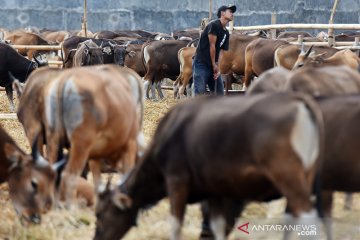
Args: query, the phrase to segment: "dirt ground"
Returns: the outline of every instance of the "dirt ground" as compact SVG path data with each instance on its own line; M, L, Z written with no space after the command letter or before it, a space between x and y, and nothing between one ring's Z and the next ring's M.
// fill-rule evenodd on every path
M43 216L41 225L25 227L21 226L16 216L12 206L9 200L7 183L0 185L0 239L35 239L48 240L52 239L67 240L79 240L92 239L94 234L95 222L94 210L92 208L80 207L76 210L70 212L63 209L56 209ZM167 198L151 209L140 213L138 219L138 226L131 229L125 237L126 240L153 239L168 239L170 231L169 216L169 206ZM344 204L344 193L337 193L335 197L334 211L334 239L360 239L360 222L359 218L360 208L360 196L356 193L352 210L346 212L343 208ZM269 205L264 203L253 203L249 204L243 213L236 226L240 225L247 222L251 224L263 224L265 220L269 224L281 222L285 205L285 200L281 199ZM171 91L166 91L167 96L165 100L156 102L148 101L145 102L145 108L144 131L147 141L150 140L159 120L167 110L177 102L172 97ZM201 222L200 213L198 204L188 206L182 231L183 239L197 239L199 235ZM1 120L1 124L24 150L29 151L30 149L21 126L17 120ZM282 239L282 233L276 232L261 232L246 234L235 228L231 234L229 239ZM4 92L0 92L0 113L8 112L8 103L6 98ZM268 211L268 206L271 206L271 212Z

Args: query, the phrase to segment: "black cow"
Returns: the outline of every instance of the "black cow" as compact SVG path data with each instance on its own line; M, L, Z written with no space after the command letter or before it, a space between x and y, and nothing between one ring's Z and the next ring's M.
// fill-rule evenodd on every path
M125 41L102 39L87 38L85 37L74 36L65 40L63 45L64 59L65 59L64 64L64 68L71 68L73 65L73 59L77 48L79 44L85 41L90 39L98 45L102 45L103 64L109 64L114 63L123 66L124 64L124 60L127 54L134 54L125 50L127 45Z
M47 65L47 62L39 60L35 57L33 58L38 62L34 62L29 60L21 55L13 48L9 45L4 43L0 43L0 86L5 87L6 92L10 105L11 110L14 111L13 94L13 89L12 85L13 81L13 76L21 82L24 83L31 72L37 68L37 67Z
M103 59L102 45L99 46L90 39L79 44L79 46L75 52L73 66L85 66L92 65L103 64L104 60Z

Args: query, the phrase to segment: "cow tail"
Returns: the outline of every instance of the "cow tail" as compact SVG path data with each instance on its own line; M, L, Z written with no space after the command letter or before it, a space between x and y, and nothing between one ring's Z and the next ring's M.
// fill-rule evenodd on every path
M58 139L58 147L59 145L58 152L58 158L62 158L63 157L61 153L64 146L64 142L66 141L66 131L64 123L64 108L63 106L66 99L64 95L65 94L64 87L66 83L66 79L61 79L59 84L58 87L58 92L57 96L58 100L58 106L56 116L56 125L58 133L57 135ZM62 159L57 159L60 160Z
M314 181L314 185L313 185L316 197L316 201L315 206L318 212L319 217L324 217L324 212L322 204L322 178L321 174L323 167L324 162L325 144L325 132L324 121L322 113L317 103L310 97L306 95L300 94L302 95L298 95L301 100L306 106L310 111L316 123L319 133L319 152L318 156L316 160L316 165Z
M141 57L143 65L145 70L147 69L144 55L145 47L147 47L150 43L151 42L147 42L143 44L141 50Z

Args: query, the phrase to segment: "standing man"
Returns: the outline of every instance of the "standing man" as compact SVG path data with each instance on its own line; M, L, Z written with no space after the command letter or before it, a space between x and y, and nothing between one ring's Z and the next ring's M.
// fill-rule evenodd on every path
M227 23L233 20L233 14L236 10L236 5L230 5L226 6L221 6L217 12L218 19L211 21L205 28L200 37L199 43L196 50L193 63L193 76L195 95L205 94L207 84L211 92L216 92L216 94L223 95L224 91L223 82L220 76L219 69L219 64L222 58L223 52L229 49L229 33L226 27Z

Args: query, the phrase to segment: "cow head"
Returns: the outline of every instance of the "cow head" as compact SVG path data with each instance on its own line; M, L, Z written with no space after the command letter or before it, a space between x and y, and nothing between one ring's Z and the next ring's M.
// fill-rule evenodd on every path
M48 66L48 62L47 59L44 59L41 54L37 54L39 55L37 56L36 57L34 53L33 57L35 61L36 62L38 67Z
M95 240L102 240L119 239L126 234L126 233L132 226L136 225L137 210L138 209L134 207L130 198L118 188L111 190L109 188L109 181L106 188L103 192L99 193L97 206L96 207L96 219L97 217L96 225Z
M24 153L17 147L11 144L5 143L4 150L6 158L10 160L12 164L8 171L9 171L9 176L8 181L10 197L13 203L15 210L23 224L33 223L38 224L41 220L41 214L47 212L53 205L55 181L56 179L56 171L38 152L36 147L37 141L33 145L32 154L30 155Z
M83 57L83 65L90 65L103 64L102 50L102 46L99 47L95 46L89 46L85 41L84 43L85 47Z
M113 50L114 58L114 64L121 65L119 66L123 66L125 65L125 61L126 55L129 55L129 57L134 57L136 53L133 51L127 51L127 46L128 48L129 43L128 43L124 45L120 45L112 44L110 41L109 43L110 45Z
M103 59L102 46L98 46L96 43L91 40L86 40L88 41L83 42L75 54L75 58L78 53L80 55L81 61L80 65L83 66L102 64L103 64Z
M323 57L326 53L326 52L318 54L314 54L316 53L312 51L313 46L311 46L306 52L303 50L303 46L297 60L296 61L292 69L294 70L301 67L308 65L315 65L320 64L324 61Z

